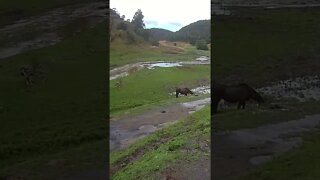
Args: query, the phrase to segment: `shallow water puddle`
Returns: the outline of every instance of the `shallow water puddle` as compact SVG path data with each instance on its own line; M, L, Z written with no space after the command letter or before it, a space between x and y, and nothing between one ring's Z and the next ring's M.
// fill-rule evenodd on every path
M294 98L299 100L300 101L306 101L311 99L314 100L320 100L320 80L319 76L309 76L307 77L298 77L298 78L281 81L274 83L270 86L257 89L257 91L263 94L273 96L279 98L284 98L282 97L290 98Z
M115 68L111 70L110 71L110 80L117 79L117 78L126 76L130 75L130 73L140 70L144 68L151 69L160 68L164 68L179 67L185 65L208 65L210 64L210 60L209 57L204 56L199 57L202 58L199 60L191 61L171 62L160 61L154 62L140 62L132 64L128 64L121 67ZM206 57L206 59L207 60L202 60L205 59L204 57Z
M180 103L167 107L163 108L157 108L143 113L137 116L124 118L119 120L114 121L110 121L110 149L111 151L125 148L129 145L137 140L150 134L151 133L175 123L182 118L186 117L190 114L203 108L205 105L210 103L210 98L204 99L190 102Z
M156 63L152 64L144 65L145 66L149 69L154 69L156 67L174 67L183 66L179 63L175 63L165 62L159 62L161 63Z

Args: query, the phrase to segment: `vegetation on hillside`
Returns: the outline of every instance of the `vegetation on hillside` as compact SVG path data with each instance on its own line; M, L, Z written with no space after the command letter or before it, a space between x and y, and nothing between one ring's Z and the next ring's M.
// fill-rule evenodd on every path
M211 21L209 20L200 20L198 21L190 24L182 28L178 31L177 32L173 32L168 30L156 28L148 29L149 34L150 32L150 37L155 40L160 40L177 41L181 41L188 42L193 45L196 45L197 41L201 41L207 43L205 44L209 44L211 41L211 28L210 30L211 25Z
M159 46L158 40L165 40L174 42L178 41L187 42L197 47L197 49L208 50L207 44L211 43L210 42L210 20L201 20L190 24L182 28L176 32L172 32L168 30L157 28L145 29L145 25L143 21L144 15L140 9L136 12L131 21L129 19L125 20L125 16L121 16L119 12L115 9L111 9L110 15L111 15L110 23L110 27L111 37L110 35L111 45L114 41L121 40L128 44L137 44L146 43L150 44L154 46Z

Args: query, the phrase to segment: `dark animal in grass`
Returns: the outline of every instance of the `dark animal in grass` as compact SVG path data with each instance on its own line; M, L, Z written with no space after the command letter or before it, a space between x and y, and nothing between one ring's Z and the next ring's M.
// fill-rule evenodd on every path
M187 88L176 88L176 98L178 98L179 93L181 94L185 94L183 95L187 96L187 94L194 94L192 91Z
M29 66L25 66L20 69L20 74L25 77L26 85L29 86L32 84L33 84L35 74L34 69L33 67Z
M221 84L215 84L212 86L213 98L212 102L213 104L213 112L217 112L218 105L221 99L223 99L228 102L233 103L238 103L238 109L243 108L241 109L245 109L245 105L248 100L252 99L256 101L260 104L264 102L263 98L252 88L248 85L244 83L240 83L242 84L235 85L231 85L229 86Z

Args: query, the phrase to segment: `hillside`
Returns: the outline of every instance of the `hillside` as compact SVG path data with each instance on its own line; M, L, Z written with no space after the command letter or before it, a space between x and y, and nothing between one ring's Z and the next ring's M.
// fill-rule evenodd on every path
M174 32L164 29L158 28L152 28L147 30L149 34L150 39L152 39L157 41L164 40L169 40L173 35L174 37Z
M207 42L205 43L210 43L210 28L211 24L210 20L200 20L198 21L190 24L186 26L181 28L180 30L176 32L172 32L168 30L157 28L148 29L149 37L154 40L159 41L159 40L180 41L189 42L194 45L197 40L204 40Z

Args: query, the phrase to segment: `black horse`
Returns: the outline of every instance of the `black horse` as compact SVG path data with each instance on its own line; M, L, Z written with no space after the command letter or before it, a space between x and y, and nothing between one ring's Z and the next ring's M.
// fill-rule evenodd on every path
M241 83L241 84L230 86L219 84L214 84L212 88L213 94L213 102L212 100L213 106L213 112L217 112L218 105L220 100L223 99L228 102L233 103L238 102L238 109L243 108L241 109L245 109L245 104L247 100L252 99L256 101L260 104L264 102L263 98L252 88L246 84L245 83Z
M176 88L176 98L178 98L179 93L182 94L184 94L186 97L188 93L190 94L194 94L192 91L187 88Z

